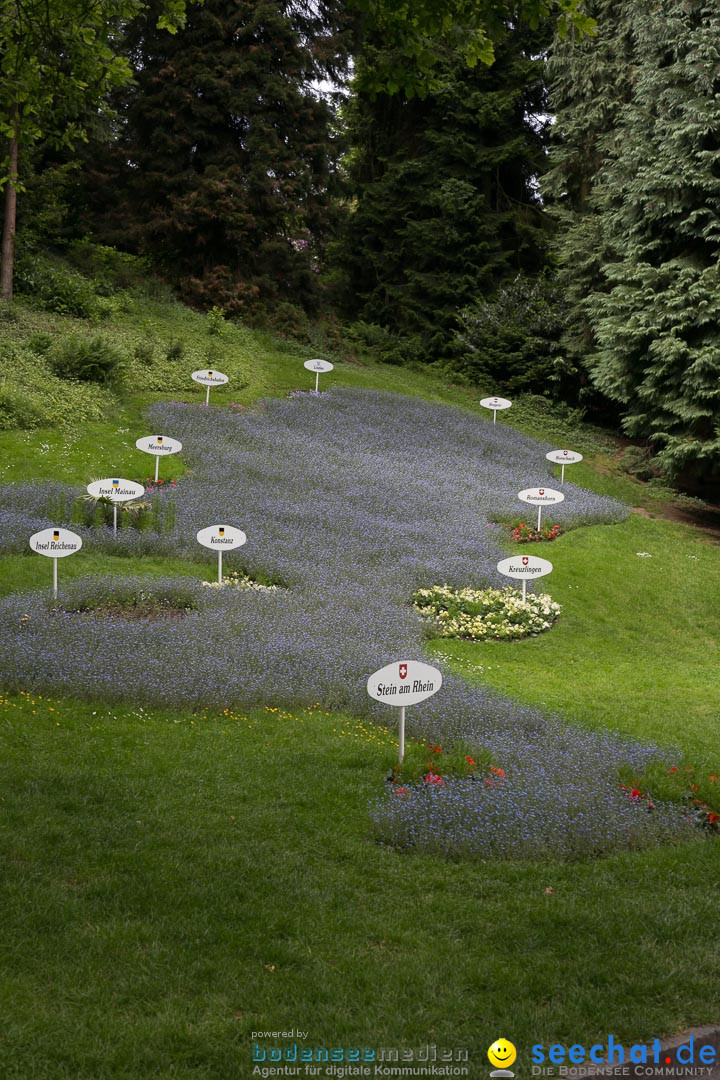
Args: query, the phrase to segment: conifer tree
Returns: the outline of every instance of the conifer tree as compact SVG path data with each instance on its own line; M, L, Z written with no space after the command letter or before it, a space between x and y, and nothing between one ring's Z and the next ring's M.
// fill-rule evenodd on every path
M151 255L190 301L237 311L256 301L288 300L311 304L315 288L314 259L326 233L334 156L330 132L331 106L316 84L345 54L335 38L338 23L329 23L327 5L275 0L207 0L190 12L185 31L171 40L156 33L152 18L138 19L128 30L126 41L135 71L135 84L124 105L122 129L108 156L90 163L97 182L91 197L96 222L104 221L107 238ZM102 193L112 191L112 204Z
M650 440L662 464L683 486L715 494L720 487L720 42L720 10L707 0L668 0L663 4L626 2L624 15L633 19L633 77L631 98L620 106L613 128L604 138L605 157L593 187L592 204L600 225L602 244L602 284L591 293L586 304L595 342L589 361L591 377L601 392L620 405L627 434Z
M346 113L352 150L349 169L352 204L336 259L345 279L346 305L355 317L385 326L405 339L402 353L424 359L441 357L451 347L458 310L520 270L534 271L543 265L545 236L533 180L543 161L542 124L531 121L544 111L543 63L530 57L530 34L514 30L496 44L494 65L468 68L459 52L446 51L437 67L432 87L425 97L357 92ZM365 42L358 64L360 71L376 62L383 45L372 38Z

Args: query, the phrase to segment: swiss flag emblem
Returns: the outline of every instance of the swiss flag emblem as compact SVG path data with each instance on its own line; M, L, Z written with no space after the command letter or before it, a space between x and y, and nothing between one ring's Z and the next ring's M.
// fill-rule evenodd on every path
M539 495L542 496L545 494L545 489L539 489Z
M522 562L523 566L527 566L529 562L529 557L527 556L523 556L522 558Z
M399 676L401 680L404 680L407 676L408 671L406 663L399 663Z

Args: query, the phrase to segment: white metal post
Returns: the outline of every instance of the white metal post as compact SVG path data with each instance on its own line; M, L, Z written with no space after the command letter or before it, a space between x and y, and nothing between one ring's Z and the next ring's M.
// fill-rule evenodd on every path
M561 484L565 483L564 482L564 476L565 462L561 463Z
M158 483L159 475L159 456L156 456L155 477L155 481L156 485Z
M116 502L113 506L113 527L114 537L118 536L117 535L117 505Z
M210 387L208 384L206 394L206 406L210 405L209 404Z
M222 585L222 550L218 550L218 584Z
M319 391L319 372L320 371L316 372L316 384L315 389L316 395Z
M58 585L57 558L53 558L53 594L55 599L57 599Z
M541 526L541 524L542 506L540 505L538 508L538 518L537 529L539 533Z
M526 605L526 587L527 583L526 579L522 579L522 596L523 604Z
M401 706L399 712L399 763L402 764L404 756L405 744L405 706Z

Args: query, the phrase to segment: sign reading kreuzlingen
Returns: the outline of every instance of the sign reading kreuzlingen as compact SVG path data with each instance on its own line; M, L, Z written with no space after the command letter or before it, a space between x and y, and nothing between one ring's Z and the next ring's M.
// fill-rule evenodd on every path
M545 576L551 573L553 569L553 564L547 560L529 555L523 555L509 557L497 563L497 570L506 577L522 580L523 596L523 603L526 603L526 589L527 581Z

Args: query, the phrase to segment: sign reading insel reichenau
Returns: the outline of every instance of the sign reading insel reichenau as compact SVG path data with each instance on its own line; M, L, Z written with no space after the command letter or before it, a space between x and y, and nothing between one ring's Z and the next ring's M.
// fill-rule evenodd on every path
M57 598L57 559L72 555L82 548L82 537L67 529L53 527L41 531L31 536L29 543L32 551L53 559L53 595Z
M438 669L425 663L411 660L403 660L387 665L370 676L367 683L367 693L376 700L400 708L399 723L399 763L403 762L405 737L405 706L416 704L434 695L442 687L442 674Z

